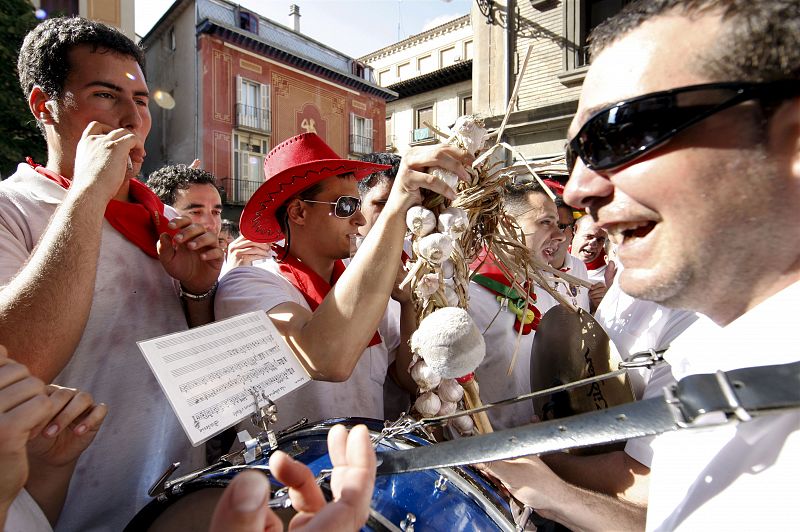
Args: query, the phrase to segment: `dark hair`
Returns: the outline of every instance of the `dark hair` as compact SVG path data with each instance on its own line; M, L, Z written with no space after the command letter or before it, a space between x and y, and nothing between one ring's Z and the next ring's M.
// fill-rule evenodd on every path
M669 13L690 16L702 15L709 12L718 12L726 23L720 33L720 37L710 49L701 51L700 64L694 64L693 68L719 81L748 81L755 82L800 78L800 3L796 0L641 0L628 5L616 15L594 29L590 38L590 53L593 57L626 34L652 18Z
M145 57L141 48L117 29L100 22L79 17L57 17L46 20L38 25L27 34L20 49L17 64L20 86L26 101L34 86L38 85L51 99L59 99L63 94L63 88L71 67L67 56L71 49L80 45L91 45L93 52L110 52L128 56L136 60L143 73L145 69ZM37 126L44 135L44 129L37 116Z
M505 190L504 203L506 211L513 215L518 215L531 209L526 200L529 193L537 193L547 195L547 193L536 179L525 179L507 183L504 188Z
M165 166L151 173L146 183L165 204L173 206L176 200L176 195L178 190L187 190L191 185L198 184L209 184L216 187L216 179L212 174L204 170L197 168L192 168L184 164Z
M363 197L368 191L377 185L382 182L393 182L397 174L402 157L392 153L380 152L376 152L365 155L361 158L361 161L378 164L391 165L390 169L374 173L362 180L358 184L359 194Z
M226 218L221 221L221 226L220 233L226 232L234 239L240 237L240 232L239 225L235 222Z

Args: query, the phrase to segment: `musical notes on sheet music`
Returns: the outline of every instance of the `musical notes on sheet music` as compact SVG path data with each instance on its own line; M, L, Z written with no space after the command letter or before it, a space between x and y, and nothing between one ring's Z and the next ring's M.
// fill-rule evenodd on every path
M215 434L243 419L256 410L253 390L275 400L311 380L264 312L253 312L179 333L141 342L139 346L193 444L198 445Z

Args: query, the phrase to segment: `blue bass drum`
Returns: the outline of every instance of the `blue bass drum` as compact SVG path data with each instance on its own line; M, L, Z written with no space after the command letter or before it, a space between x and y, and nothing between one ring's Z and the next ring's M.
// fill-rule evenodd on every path
M508 503L482 475L471 467L455 467L377 477L371 504L370 518L363 530L386 531L489 531L493 530L514 531L515 527ZM247 469L262 469L268 474L268 456L250 464L220 469L172 486L138 513L125 530L207 530L215 505L223 489L238 472ZM309 467L315 475L331 466L327 450L327 433L334 424L343 424L350 427L360 424L366 424L372 436L379 434L384 424L374 420L350 418L329 420L309 425L278 435L278 448ZM406 434L385 438L377 446L377 452L407 449L432 443L418 434ZM286 524L294 514L293 510L275 510ZM270 476L273 492L283 486Z

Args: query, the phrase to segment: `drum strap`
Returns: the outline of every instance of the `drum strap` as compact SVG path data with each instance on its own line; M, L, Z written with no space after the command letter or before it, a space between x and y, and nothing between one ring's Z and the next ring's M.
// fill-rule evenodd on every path
M666 432L749 421L753 418L800 408L800 361L788 364L747 368L712 374L689 375L675 385L665 388L663 396L579 415L441 443L435 445L378 454L378 475L472 464L617 442L637 437L656 435Z

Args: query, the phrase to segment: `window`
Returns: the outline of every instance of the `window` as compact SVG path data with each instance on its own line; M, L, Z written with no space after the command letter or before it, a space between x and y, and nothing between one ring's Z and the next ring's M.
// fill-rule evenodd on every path
M392 117L387 115L386 120L385 132L386 136L386 150L389 151L394 148L395 144L395 140L392 131Z
M356 154L366 154L373 152L373 134L372 136L373 120L351 113L350 118L351 123L350 128L350 152Z
M468 96L463 96L460 98L459 111L460 115L464 116L465 115L469 115L473 114L472 111L472 96L470 95Z
M168 34L168 42L169 50L174 51L175 51L177 46L176 41L175 30L173 26L169 31Z
M378 74L378 84L382 86L387 86L389 82L389 69L381 71Z
M52 18L60 16L79 15L79 0L42 0L40 3L40 8L45 11L48 17Z
M244 10L239 9L238 25L239 28L252 33L258 34L258 17L254 14Z
M588 42L588 37L592 30L601 23L618 12L633 0L567 0L565 4L566 14L566 40L574 45L565 47L565 70L569 71L589 65Z
M351 65L351 71L354 76L361 78L365 78L365 73L366 69L364 64L357 61L353 61Z
M406 62L397 66L397 76L400 81L410 78L413 75L410 62Z
M453 64L461 59L460 55L457 51L455 46L448 48L440 51L440 68L444 68Z
M415 121L413 131L412 129L411 143L418 143L432 140L434 137L433 132L424 124L427 123L433 125L433 105L422 107L416 109L414 117Z
M237 127L251 129L268 133L271 131L270 115L270 94L269 85L264 84L249 80L237 75Z
M244 204L249 200L253 193L264 180L263 167L264 159L269 150L268 139L257 135L242 133L234 133L233 137L234 171L234 181L228 193L228 201L233 204Z
M464 60L468 60L473 59L473 42L474 41L470 40L464 42L464 52L463 56Z
M433 57L429 54L429 55L424 56L417 59L417 68L419 73L422 74L432 71L434 68Z

